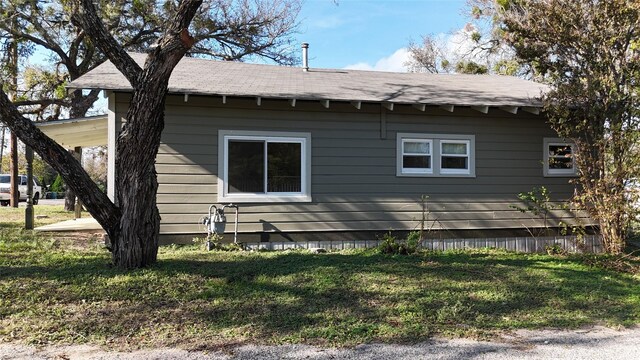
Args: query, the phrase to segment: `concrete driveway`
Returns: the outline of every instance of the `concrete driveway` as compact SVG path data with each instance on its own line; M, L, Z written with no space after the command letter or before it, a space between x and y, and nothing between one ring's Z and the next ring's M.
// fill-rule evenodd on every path
M63 199L39 199L38 204L41 205L58 205L63 206L65 200ZM26 201L22 201L20 202L19 203L19 207L26 207ZM37 206L39 205L34 205Z

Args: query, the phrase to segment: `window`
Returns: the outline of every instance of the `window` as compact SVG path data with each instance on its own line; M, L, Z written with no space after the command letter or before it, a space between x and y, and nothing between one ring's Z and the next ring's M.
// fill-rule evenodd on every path
M220 130L219 135L219 167L218 198L219 202L292 202L311 201L310 190L310 134L305 133L232 131Z
M545 138L543 152L544 150L544 176L576 176L577 174L574 156L574 150L575 144L558 138Z
M432 165L432 140L422 139L402 139L402 165L403 173L410 174L431 174L433 170Z
M441 174L469 174L469 145L470 141L466 140L440 140L441 149L440 147L441 161Z
M475 135L427 134L398 133L397 138L398 157L397 164L397 176L431 176L454 177L475 177Z

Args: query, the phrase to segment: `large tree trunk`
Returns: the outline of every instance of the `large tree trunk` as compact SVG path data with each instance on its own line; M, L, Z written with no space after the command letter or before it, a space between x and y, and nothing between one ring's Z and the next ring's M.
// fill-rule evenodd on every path
M156 263L159 240L160 217L156 199L158 185L155 161L164 127L164 111L169 79L174 68L189 48L194 44L188 32L186 19L192 17L201 2L196 0L191 3L180 2L186 17L176 22L174 28L168 31L168 35L161 40L157 48L148 55L143 72L131 81L134 88L133 96L126 117L126 121L118 138L116 153L116 199L122 213L118 228L111 237L112 255L113 263L121 268L133 268L145 266Z
M79 0L74 4L81 5L73 17L73 21L80 24L92 39L132 84L133 96L124 127L118 139L116 153L116 195L118 207L112 203L90 178L79 162L59 145L45 135L27 119L22 116L0 88L0 119L28 145L59 172L69 187L74 190L111 239L113 264L126 269L146 266L155 262L157 258L160 216L155 202L158 185L154 165L164 124L164 106L171 72L194 42L187 29L203 0L182 0L165 34L148 57L143 70L108 33L97 15L92 0Z
M155 167L155 158L158 151L162 131L164 127L164 107L167 84L156 86L154 81L147 90L135 92L127 116L131 120L125 124L118 140L116 155L116 194L122 213L116 237L111 240L113 262L122 268L132 268L155 263L157 258L160 218L156 200L158 185Z

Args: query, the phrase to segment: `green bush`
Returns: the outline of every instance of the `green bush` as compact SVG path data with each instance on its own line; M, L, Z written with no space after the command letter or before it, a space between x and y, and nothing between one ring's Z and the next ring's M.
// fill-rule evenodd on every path
M244 249L241 244L233 243L222 243L222 236L215 234L208 238L204 238L198 237L193 238L193 243L198 246L205 245L205 249L211 251L243 251Z
M416 250L420 247L421 243L421 232L416 230L409 233L407 237L407 244L408 246L416 249Z
M558 243L554 243L554 244L545 246L545 249L548 255L567 255L567 251L559 244Z
M411 235L416 232L410 233L408 239L403 241L398 240L390 231L382 237L382 241L378 247L378 251L383 254L404 255L408 255L416 253L418 251L419 243L419 235Z
M51 192L55 192L57 193L66 191L64 189L64 182L61 176L58 174L55 180L48 190Z

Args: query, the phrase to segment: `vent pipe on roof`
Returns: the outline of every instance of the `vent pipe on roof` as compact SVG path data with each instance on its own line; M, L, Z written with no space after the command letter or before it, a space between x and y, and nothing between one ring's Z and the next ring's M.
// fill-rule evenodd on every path
M302 61L303 71L305 71L305 72L309 70L308 57L308 52L309 44L307 43L302 43Z

